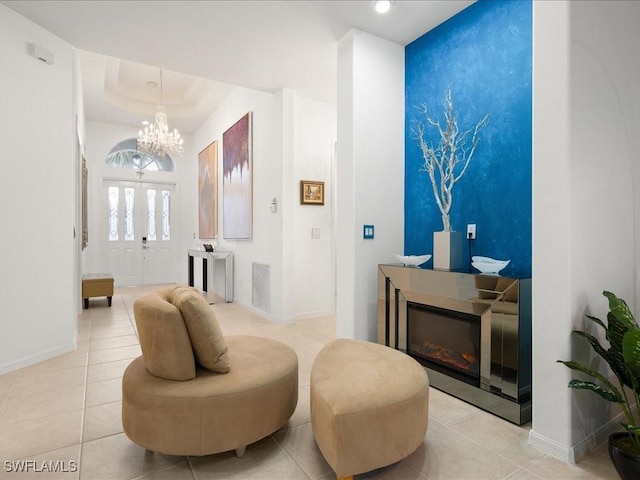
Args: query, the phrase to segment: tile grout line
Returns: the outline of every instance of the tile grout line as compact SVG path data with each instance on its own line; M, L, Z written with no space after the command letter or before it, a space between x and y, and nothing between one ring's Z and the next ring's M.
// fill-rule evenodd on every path
M549 472L549 476L544 476L529 469L534 468L535 465L541 463L544 468L545 464L545 459L554 458L546 454L539 458L530 460L526 465L520 466L518 462L513 461L506 458L501 454L495 451L491 448L480 442L469 437L462 432L458 432L454 428L458 423L479 413L480 412L474 412L451 421L445 424L432 417L430 418L440 426L435 430L430 430L433 432L445 428L447 432L458 435L464 435L460 439L464 438L471 441L496 455L503 460L509 465L513 464L518 467L516 470L503 477L495 477L498 478L502 478L502 480L508 480L518 478L528 478L540 480L555 478L552 473ZM106 435L97 439L90 440L86 442L84 440L84 428L87 426L86 423L92 417L86 415L88 396L88 391L89 361L90 352L95 352L89 342L93 339L92 335L98 331L98 328L94 329L94 325L89 318L85 320L89 320L90 326L88 333L87 348L87 355L85 365L86 369L85 373L83 411L81 414L80 423L81 436L78 453L80 457L79 468L75 478L83 478L82 475L90 475L91 465L86 465L82 471L83 460L89 461L93 453L91 447L88 447L86 451L84 451L84 444L122 434L122 431L116 434ZM286 457L294 463L303 472L304 476L303 478L316 478L303 469L296 459L297 459L304 463L304 457L300 457L298 453L295 459L293 456L275 437L276 432L270 435L272 438L281 449L285 451ZM186 465L190 473L190 477L186 472L182 472L185 478L196 480L207 476L206 471L199 474L194 470L192 462L190 458L186 456L182 456L186 461ZM406 468L408 469L405 473L413 472L416 479L436 480L437 476L437 472L434 476L429 476L417 470L406 463L406 458L401 460L402 468ZM124 310L126 313L129 324L133 324L133 320L131 308L131 299L127 291L126 298L119 294L118 298L124 305ZM152 472L147 472L140 476L130 477L139 480L149 477L152 477L154 472L159 472L170 477L170 472L172 468L176 468L178 464L174 464L159 469ZM6 411L7 403L8 399L12 393L14 393L18 386L21 386L18 383L19 379L24 377L22 371L10 388L9 393L0 405L0 413L2 413L3 409ZM70 447L77 448L75 443L64 447L59 447L39 453L38 455L60 449L61 448L68 448ZM269 335L274 336L280 339L284 338L280 331L273 331L269 330ZM592 472L582 469L582 474L587 473L593 475L587 478L601 478ZM122 359L106 362L101 362L101 364L119 362L130 361L130 359ZM330 480L332 476L331 473L319 478L319 480ZM289 427L285 430L302 426L310 422L306 421L297 425ZM309 385L298 384L298 389L309 388ZM385 479L390 472L384 472L380 474ZM117 317L122 316L122 320L124 320L124 314L121 314L119 310L117 313ZM297 344L298 338L297 332L294 336L296 338L292 342ZM510 455L511 450L505 448L504 452ZM425 444L428 445L428 433L425 437ZM290 335L287 335L286 342L288 345ZM107 402L107 404L118 402L117 400ZM599 455L606 458L606 454L602 453ZM372 478L379 478L377 473ZM134 333L137 337L137 332L134 327ZM518 447L525 447L523 444ZM83 458L86 453L87 458ZM260 325L255 327L259 329ZM300 339L304 339L302 335ZM116 349L120 347L112 347ZM414 478L412 474L410 478ZM75 367L67 367L70 368L77 368ZM516 453L520 451L517 449ZM520 458L519 456L514 458ZM182 470L180 467L178 470Z
M78 479L82 478L84 443L84 432L87 403L88 377L89 371L89 362L91 350L91 346L93 323L89 317L89 329L87 341L87 353L85 377L84 390L83 406L80 425L80 445L79 458Z
M89 383L88 380L89 369L90 365L89 362L91 350L91 344L93 327L93 323L90 318L89 327L88 350L87 357L87 361L85 377L85 388L83 408L81 421L80 444L80 453L78 474L78 478L82 478L83 458L85 440L84 439L84 430L86 413L87 405L87 391ZM112 436L119 435L119 433L100 437L100 439L110 437ZM130 323L131 322L128 311L126 312ZM121 296L118 292L117 296L122 300ZM108 402L105 404L114 403L118 401ZM94 439L90 441L99 440L99 439ZM110 339L115 337L106 337ZM104 363L111 363L109 362L101 362ZM125 312L126 310L126 304L125 306ZM96 381L91 383L97 383Z
M188 466L193 480L198 480L195 470L193 468L193 464L191 463L191 459L189 456L185 456L186 461Z
M532 475L537 479L544 480L543 477L541 477L534 473L528 470L527 470L530 465L527 466L522 468L504 478L504 480L509 480L515 478L515 476L522 473L526 473Z
M282 444L276 439L274 435L277 431L269 435L272 439L281 449L285 454L303 473L309 480L313 480L307 472L293 457L288 451L283 444ZM305 422L301 425L311 422L310 422ZM323 476L319 478L324 478ZM300 425L296 426L297 427ZM294 428L296 427L291 427ZM289 429L284 429L287 430Z
M399 463L400 463L405 467L417 475L421 478L426 480L430 480L428 476L427 475L420 472L407 463L406 460L416 451L414 451L406 457L402 459ZM425 434L425 438L424 438L423 442L426 442L426 438L427 434Z
M527 468L533 464L540 460L540 458L531 460L525 465L521 466L517 464L513 461L507 458L503 455L486 446L478 441L468 436L462 432L457 432L456 430L449 428L449 425L443 426L450 432L454 434L461 435L466 439L497 456L503 460L516 467L516 470L508 474L504 479L507 479L519 471ZM472 415L476 415L482 412L476 412ZM452 425L459 422L458 421L450 423ZM468 418L468 416L464 418Z
M88 368L88 344L87 346L87 355L84 366L85 370L83 401L83 406L81 414L80 439L78 443L74 443L58 446L54 448L31 453L25 459L38 455L43 455L64 448L68 448L79 444L81 452L82 446L82 433L84 417L84 404L86 400L86 391ZM28 377L30 375L49 374L55 371L56 372L82 368L82 366L69 366L49 371L35 372L31 374L24 374L24 368L18 370L17 376L13 384L6 397L0 406L0 413L4 410L11 396L14 392L20 379ZM75 411L81 409L73 409L69 410L64 410L46 415L48 417ZM66 353L75 353L78 351L77 344L83 342L76 339L76 350ZM78 459L78 476L81 464L81 455ZM82 314L78 314L75 321L79 322ZM37 420L39 417L31 419L27 418L26 420ZM45 362L52 359L48 359L38 363ZM16 422L25 421L23 420L16 420Z
M181 463L180 462L168 465L161 467L156 470L152 470L147 472L145 472L141 475L131 478L131 480L143 480L148 479L150 475L153 476L158 473L165 472L177 467ZM191 468L187 456L184 456L184 458L190 469ZM198 480L193 476L193 472L191 472L194 480Z
M543 456L531 462L524 467L523 466L523 470L534 475L536 479L540 478L540 479L544 480L545 478L530 470L529 469L537 464L538 464L546 460L551 459L558 460L557 458L552 455L548 454L544 454ZM564 479L559 479L554 478L550 479L546 479L549 480L562 480Z
M0 406L0 415L1 415L10 397L14 391L18 383L18 382L22 376L22 373L19 373L16 377L12 385Z
M56 447L51 449L37 452L31 454L26 458L30 458L37 455L43 455L64 448L72 447L79 444L80 450L78 461L78 478L80 478L80 471L82 463L82 439L85 409L88 368L88 352L85 365L84 364L85 370L84 388L83 397L83 405L81 414L80 431L80 438L78 444L73 443ZM24 374L21 370L20 373L16 379L4 402L0 407L0 413L2 412L10 396L15 389L19 379L23 378ZM67 410L46 416L58 415L58 414L75 411L76 409L71 410ZM67 368L63 368L57 371L69 370L73 369L81 367L69 367ZM36 375L40 373L51 373L49 372L38 372L33 374Z

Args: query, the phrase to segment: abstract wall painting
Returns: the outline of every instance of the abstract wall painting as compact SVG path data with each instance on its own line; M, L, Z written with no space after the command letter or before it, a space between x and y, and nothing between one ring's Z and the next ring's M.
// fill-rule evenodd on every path
M240 119L223 134L223 239L251 239L252 231L252 115L250 111Z
M217 141L215 141L198 154L199 173L198 178L199 228L199 239L214 239L218 233L218 220L217 207L218 185L217 179L218 175L217 164Z

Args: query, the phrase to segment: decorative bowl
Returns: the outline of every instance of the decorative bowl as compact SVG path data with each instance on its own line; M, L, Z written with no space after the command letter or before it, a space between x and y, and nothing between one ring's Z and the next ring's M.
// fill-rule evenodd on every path
M433 255L429 254L427 255L421 255L417 256L413 255L405 256L399 255L395 255L398 261L402 263L406 266L412 267L416 267L430 260Z
M482 273L487 274L497 274L509 264L511 260L498 260L487 257L477 256L473 256L471 265Z

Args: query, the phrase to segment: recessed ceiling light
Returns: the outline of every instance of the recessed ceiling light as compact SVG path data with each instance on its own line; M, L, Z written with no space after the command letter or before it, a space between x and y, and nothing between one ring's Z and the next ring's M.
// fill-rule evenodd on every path
M375 10L379 13L386 13L390 10L392 1L388 0L378 0L373 2L373 6Z
M144 119L141 123L146 126L149 125L149 121L145 120Z

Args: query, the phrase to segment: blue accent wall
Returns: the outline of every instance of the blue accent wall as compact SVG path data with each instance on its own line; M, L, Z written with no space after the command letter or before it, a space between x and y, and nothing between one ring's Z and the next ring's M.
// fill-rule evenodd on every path
M453 230L466 233L466 224L477 224L477 239L471 242L471 254L511 260L510 265L500 273L505 276L531 277L532 250L532 1L489 1L481 0L408 45L405 50L406 89L405 150L405 255L415 255L433 252L433 232L442 230L442 219L434 198L428 173L419 171L424 159L411 129L422 116L416 106L427 103L429 116L443 123L443 102L447 88L451 88L454 109L458 115L458 125L461 131L473 128L486 113L490 114L489 123L481 132L480 143L466 173L454 188L450 215ZM426 138L437 144L437 133L428 126ZM469 258L468 242L465 242L465 258Z

